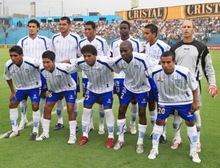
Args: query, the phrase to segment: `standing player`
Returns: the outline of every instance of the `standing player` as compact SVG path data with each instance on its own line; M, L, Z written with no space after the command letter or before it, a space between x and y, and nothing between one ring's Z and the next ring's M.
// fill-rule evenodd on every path
M23 48L24 57L29 57L41 60L42 54L42 53L48 49L51 43L50 39L44 36L42 36L38 35L38 31L40 30L40 25L38 21L34 19L29 20L27 26L28 27L29 35L22 38L18 41L17 45ZM25 129L24 128L28 122L26 113L27 105L27 100L25 99L20 103L21 119L19 126L19 130ZM44 77L41 75L42 84L41 91L41 101L40 99L41 105L41 110L43 113L44 108L46 95L47 87L46 81Z
M42 74L46 79L50 85L50 89L47 96L46 101L44 115L42 121L43 129L43 133L38 137L37 137L36 141L40 141L44 140L49 137L49 131L51 116L51 112L53 108L57 101L58 101L63 97L65 97L67 105L67 110L69 118L69 127L70 133L69 137L68 144L75 144L76 140L76 124L77 126L74 110L74 105L76 97L75 88L76 90L76 84L69 73L70 68L70 64L59 63L55 63L55 53L52 51L47 51L42 54L43 64L40 68Z
M73 58L77 58L78 46L79 41L80 39L79 35L76 34L71 32L71 23L70 18L69 18L65 16L60 19L59 26L60 33L53 35L52 40L51 50L55 52L56 58L56 62L61 62L61 61ZM63 120L63 105L62 100L61 100L57 102L57 109L58 123L55 125L54 130L59 130L63 128L64 127ZM72 75L71 73L72 78L75 80L76 84L78 84L78 77L77 73L73 73ZM75 103L75 111L77 117L78 109L78 105L76 100ZM79 86L77 85L77 92L79 92ZM78 127L77 130L78 132Z
M113 41L111 45L111 49L112 51L113 57L119 56L120 54L120 45L123 41L127 40L131 42L132 44L133 51L136 52L140 53L143 52L143 48L140 42L129 35L130 31L130 23L127 21L122 21L120 24L120 38ZM119 73L114 73L114 93L116 93L119 99L120 99L122 92L122 91L124 87L123 83L125 75L123 71L122 71L118 74ZM131 106L131 114L130 129L130 133L132 134L136 134L137 130L136 129L136 124L137 108L137 104L136 100L133 100Z
M160 60L161 64L155 67L153 71L151 76L155 83L158 89L159 96L158 105L158 113L156 123L153 129L152 148L148 157L150 159L155 159L159 153L158 149L159 143L159 139L163 131L163 127L166 118L176 110L179 114L185 121L187 126L187 135L189 139L190 145L190 156L193 162L200 163L201 161L196 150L197 144L197 138L198 138L194 121L194 113L198 106L197 98L198 94L197 92L198 84L193 74L189 70L189 69L182 66L175 65L175 55L170 51L166 51L168 52L163 53Z
M5 138L11 138L18 135L19 132L17 120L18 120L18 112L17 107L20 102L28 97L30 97L32 103L33 119L33 129L32 133L30 137L30 140L35 140L38 134L39 129L40 113L39 108L40 94L39 96L41 84L40 74L38 69L40 64L39 60L27 57L23 57L23 51L21 47L19 46L13 46L9 51L11 59L5 64L5 67L4 78L7 82L11 92L10 98L10 102L9 106L10 110L10 119L12 127L12 131L7 134ZM15 86L17 88L14 89L12 78L14 80Z
M117 57L115 61L115 70L119 69L125 73L124 83L124 87L120 99L120 103L117 123L119 135L118 136L118 140L114 147L115 151L121 149L124 143L124 128L126 123L125 115L129 104L133 99L137 100L138 104L139 123L138 128L138 139L136 149L136 153L144 153L144 146L143 141L145 134L147 126L146 113L146 108L148 100L148 93L151 88L149 83L146 78L146 74L150 69L150 67L156 65L156 62L152 62L152 60L146 58L145 54L137 53L133 52L132 45L131 41L123 41L120 45L120 50L121 56Z
M147 43L146 42L145 52L147 56L154 59L159 61L162 54L163 53L170 50L170 46L157 38L158 31L158 27L156 25L152 24L149 24L144 27L144 36ZM149 106L148 106L150 114L150 118L152 125L153 126L154 126L156 119L157 114L156 107L156 103L153 97L154 97L153 89L152 88L149 94L150 95L149 100ZM163 133L160 138L160 143L166 143L166 125L165 123Z
M90 128L90 123L92 112L92 107L94 103L100 100L102 101L104 107L104 111L106 118L106 123L108 130L108 137L106 143L106 148L112 148L114 144L114 116L112 111L113 95L113 85L114 85L112 73L113 69L112 70L113 61L108 58L101 56L97 56L98 53L96 47L92 45L86 45L82 47L81 52L83 55L83 57L78 59L71 59L70 61L73 67L73 70L82 71L84 72L88 79L88 84L86 90L84 101L84 105L82 117L82 129L83 135L79 141L80 147L89 141L88 135Z
M96 47L98 54L96 55L103 56L110 56L111 54L106 40L101 37L96 35L96 26L94 22L90 21L89 21L85 23L84 27L85 35L86 37L82 39L79 43L79 56L80 54L82 57L82 53L80 51L81 50L83 46L90 44ZM104 111L102 103L99 101L98 100L99 106L99 119L100 117L99 124L99 129L98 133L100 134L104 134L105 133L104 126ZM83 71L82 74L82 80L84 93L86 92L87 84L88 80ZM90 129L94 129L93 121L93 117L91 115L91 118Z
M213 67L212 62L211 56L206 45L194 39L195 26L191 20L185 20L182 25L181 31L182 29L183 40L180 41L175 44L171 47L171 51L175 53L177 65L181 65L190 68L188 69L192 72L199 84L200 87L201 83L201 80L204 74L207 80L209 85L208 90L207 88L208 93L211 93L212 98L215 98L218 94L218 90L216 85L215 72ZM198 92L199 94L199 100L198 98L199 104L198 103L199 108L194 113L195 117L195 121L198 135L197 147L197 151L200 152L201 151L200 134L201 125L200 108L201 104L202 106L201 97L201 91L200 88ZM177 149L182 142L180 135L180 127L181 123L178 116L176 114L174 121L174 136L173 143L171 147L173 149Z

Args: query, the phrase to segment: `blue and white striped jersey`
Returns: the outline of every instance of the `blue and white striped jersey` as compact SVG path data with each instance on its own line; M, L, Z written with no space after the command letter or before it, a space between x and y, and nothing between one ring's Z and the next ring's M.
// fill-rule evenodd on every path
M41 81L40 77L39 68L40 63L39 60L28 57L23 57L23 62L20 67L14 64L13 64L12 60L8 60L5 65L4 72L4 79L7 80L13 79L15 84L15 88L21 90L25 90L30 89L37 88L41 87Z
M163 53L170 50L170 46L164 42L158 39L157 39L156 43L152 45L151 46L149 42L146 43L145 52L145 53L148 57L158 60L160 60L160 58L162 54Z
M161 105L183 105L192 103L193 99L193 96L192 91L196 90L198 87L198 83L195 78L193 74L190 72L188 68L181 66L175 65L175 68L173 73L168 75L163 70L161 65L156 65L158 66L155 66L151 75L157 86L159 94L159 99L158 103Z
M152 59L148 59L145 54L133 52L133 59L128 64L127 62L123 60L121 56L115 58L115 62L114 66L115 69L119 69L125 73L124 86L130 91L134 93L142 93L150 91L151 88L149 83L145 75L151 73L149 72L157 63L158 65L158 61L153 61Z
M64 60L72 59L73 58L77 58L78 46L80 39L80 38L77 34L73 33L70 33L66 36L64 37L60 34L62 33L58 33L52 36L54 37L51 38L52 44L50 50L54 51L56 55L56 62L60 62Z
M19 46L23 49L23 53L24 57L29 57L34 58L40 60L42 60L42 56L43 52L44 52L49 49L49 48L51 44L51 40L48 38L44 36L39 36L39 35L34 39L33 39L28 36L26 36L20 39L17 44Z
M51 90L56 93L62 92L65 91L75 90L76 88L76 84L73 78L71 77L70 73L70 69L71 65L70 64L62 63L55 63L55 68L53 72L46 71L42 63L40 66L40 70L43 76L45 77L49 84L49 90Z
M121 38L119 39L117 39L113 41L111 45L111 50L114 58L115 57L120 56L120 44L124 41ZM129 37L128 41L130 41L132 45L133 51L136 52L141 53L143 51L143 47L139 40L132 38L134 37ZM114 78L117 79L124 79L125 75L123 71L122 71L118 74L119 73L114 73Z
M114 86L112 71L113 71L112 67L114 62L113 59L112 59L108 57L98 56L97 55L95 64L92 66L88 65L85 61L83 57L76 59L71 59L70 61L72 65L72 71L83 71L87 77L88 78L88 82L87 89L95 93L100 94L108 92L113 91L113 84Z

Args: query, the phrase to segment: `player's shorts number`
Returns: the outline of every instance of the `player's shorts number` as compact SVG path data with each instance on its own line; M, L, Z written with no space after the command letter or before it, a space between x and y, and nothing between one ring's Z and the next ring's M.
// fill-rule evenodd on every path
M165 108L158 108L158 114L165 114Z
M120 99L123 99L124 95L124 93L121 93Z

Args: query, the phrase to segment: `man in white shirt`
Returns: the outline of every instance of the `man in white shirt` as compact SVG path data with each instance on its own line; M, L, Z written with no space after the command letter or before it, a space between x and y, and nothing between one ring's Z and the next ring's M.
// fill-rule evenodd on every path
M4 74L4 78L7 82L11 92L10 99L9 109L10 115L10 119L12 127L12 131L11 131L4 137L7 138L11 138L18 135L19 133L18 122L17 124L18 116L18 112L17 107L19 103L23 100L25 100L29 97L30 97L32 105L33 117L33 129L32 133L30 137L30 140L35 140L38 135L40 118L39 101L40 103L40 94L41 80L39 71L39 67L40 63L39 60L27 57L23 57L23 51L21 47L19 46L13 46L9 51L11 59L10 60L6 62L5 67ZM15 90L13 84L13 80L15 84Z
M40 30L40 24L37 20L33 19L31 19L28 23L27 25L29 34L26 36L20 39L17 44L19 46L23 49L23 53L24 57L28 57L33 58L40 60L41 60L42 53L47 50L50 46L51 44L51 40L48 38L47 37L38 35L38 31ZM28 122L27 116L26 114L27 104L27 100L23 100L20 104L21 118L21 120L19 124L19 130L25 129L24 128ZM41 112L43 113L45 102L46 96L47 86L45 78L41 75L42 84L41 91L41 98L40 102L41 106Z
M158 89L159 96L158 103L158 113L156 123L153 129L152 148L148 157L150 159L155 159L159 152L158 148L159 144L159 139L163 131L163 127L166 118L168 118L170 114L173 114L175 110L178 111L179 115L185 120L187 127L187 135L189 139L190 143L190 156L193 162L200 163L201 161L197 152L197 138L198 138L195 124L194 120L194 113L198 107L198 84L193 74L186 68L182 66L175 65L175 55L170 51L166 51L168 52L163 53L160 61L161 65L156 66L153 70L152 74L150 75L156 84Z
M43 53L42 57L43 63L40 68L41 73L45 77L48 82L50 86L46 100L45 109L42 121L43 132L40 136L36 138L36 141L41 141L46 139L49 138L49 130L51 118L51 113L53 108L57 101L58 101L63 97L65 98L67 107L67 110L69 118L69 128L70 132L69 139L67 143L70 144L75 144L76 140L76 126L77 126L75 114L74 110L74 106L76 98L76 84L74 80L75 79L72 79L70 71L67 71L71 68L69 64L59 63L55 63L55 53L52 51L47 51Z
M138 104L139 123L138 126L138 139L136 147L136 152L140 154L144 152L144 145L143 141L145 134L147 126L146 113L146 108L148 100L148 92L150 91L151 87L145 75L148 74L151 68L159 62L157 62L152 60L146 57L145 54L133 52L132 46L132 42L125 40L120 45L120 50L121 56L116 58L114 67L116 71L120 70L125 73L124 84L124 88L121 95L120 99L120 103L117 122L119 135L118 136L118 140L115 145L113 149L117 150L121 149L124 143L124 127L126 123L125 115L129 104L133 99L137 100Z
M80 39L79 35L76 34L71 32L71 22L69 17L64 16L64 17L61 18L59 24L59 28L60 32L56 34L53 35L51 39L52 41L51 50L55 52L56 58L56 62L60 62L64 60L75 58L77 58L78 46ZM62 100L61 100L57 102L57 109L58 123L55 125L54 130L59 130L64 127L63 120L63 105ZM70 75L72 76L72 77L75 81L77 85L77 90L75 91L79 92L80 91L78 83L78 77L77 72ZM78 110L78 105L76 100L75 103L75 110L76 116L77 118ZM78 132L78 127L77 130Z

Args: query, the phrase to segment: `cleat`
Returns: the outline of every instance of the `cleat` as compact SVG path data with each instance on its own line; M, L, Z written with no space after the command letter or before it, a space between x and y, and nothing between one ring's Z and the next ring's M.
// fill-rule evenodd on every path
M20 121L18 128L19 131L24 129L27 125L28 124L28 120L24 121Z
M49 138L49 134L45 134L44 131L40 136L35 139L37 141L42 141L48 138Z
M54 131L60 130L60 129L64 128L64 125L60 123L57 123L54 128Z
M79 128L77 124L76 128L76 132L79 132Z
M125 142L121 141L118 140L114 146L114 148L113 146L114 150L118 150L122 148L124 144L124 143Z
M36 132L34 132L30 135L30 139L28 140L36 140L36 139L38 135Z
M164 144L167 142L165 136L161 135L159 139L159 143Z
M137 133L136 126L135 124L130 124L130 132L133 136L134 135Z
M182 140L180 140L174 139L172 145L171 144L171 149L176 149L182 144Z
M70 145L75 144L77 139L76 140L76 136L72 135L71 136L70 134L69 139L67 143Z
M149 159L155 159L159 153L160 152L156 151L153 147L153 149L151 149L150 154L148 156Z
M144 145L142 144L137 144L136 149L136 153L140 154L144 152Z
M191 160L196 163L201 163L201 158L200 160L199 156L197 152L192 152L190 155Z
M79 146L83 146L84 145L89 141L88 137L84 136L82 136L79 141L78 144Z
M99 127L98 134L100 134L101 135L105 133L104 127L104 123L99 123Z
M6 134L7 135L3 137L5 138L11 138L19 135L19 133L14 131L10 131L10 132Z
M201 152L201 143L199 141L197 144L197 151L198 153Z
M113 148L114 144L114 139L112 138L107 138L106 144L106 148Z

